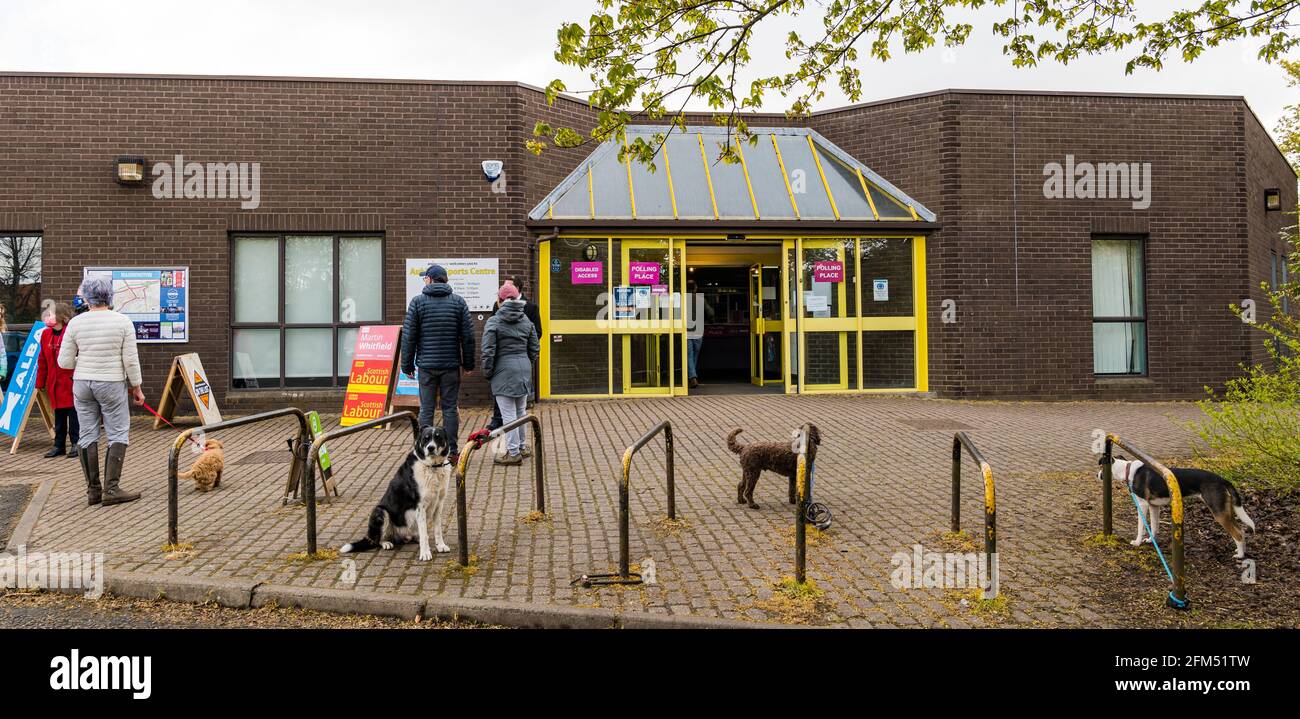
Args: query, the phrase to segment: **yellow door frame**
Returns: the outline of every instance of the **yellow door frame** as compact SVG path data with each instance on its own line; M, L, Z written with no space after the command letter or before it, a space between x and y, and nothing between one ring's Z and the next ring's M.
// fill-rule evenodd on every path
M764 313L763 297L765 286L763 279L763 271L765 266L761 263L755 263L749 267L750 277L749 300L751 311L750 322L751 383L762 388L768 385L782 384L782 380L768 380L765 350L767 335L773 334L781 339L784 327L783 321L779 318L770 318ZM777 355L779 363L781 354L778 349ZM785 347L782 340L780 346ZM774 293L777 288L773 287Z
M762 264L750 264L748 276L748 293L747 298L750 309L750 325L749 342L751 359L750 378L751 384L761 387L763 383L764 369L762 352L764 328L764 320L762 312L762 284L761 280Z
M847 311L847 263L845 257L845 243L852 240L856 249L857 240L837 239L801 238L797 241L796 266L798 274L797 289L799 300L799 393L838 392L848 391L848 334L857 331L859 326L856 306L854 315L849 317ZM812 318L804 316L805 250L834 249L846 278L836 286L838 305L836 316L827 318ZM838 332L839 346L839 383L808 384L806 380L807 363L806 342L809 333Z
M780 234L749 235L747 239L759 241L780 241L781 318L766 321L765 332L777 332L781 338L782 377L786 393L804 392L815 393L852 392L877 393L928 392L928 334L925 237L885 233L867 233L846 237L802 237ZM550 316L550 293L553 280L550 268L552 240L539 242L539 274L538 297L543 323L539 376L539 397L552 399L552 336L557 335L606 335L607 347L607 393L562 394L558 397L576 399L622 396L613 387L614 335L653 334L680 336L681 366L676 366L675 353L669 352L670 382L666 392L659 388L629 394L687 395L686 368L687 351L685 280L689 242L726 240L725 234L703 232L671 235L635 234L617 236L623 250L640 245L656 248L666 241L669 254L669 304L680 295L679 305L671 308L669 327L620 324L611 320L553 320ZM862 238L912 239L913 315L909 317L863 317L861 257ZM852 317L803 319L803 248L814 248L840 242L840 257L845 263L843 240L854 240L855 310ZM914 332L914 387L862 389L864 374L863 332L909 330ZM806 385L805 333L809 331L855 332L857 337L857 390L839 389L837 385ZM606 264L605 291L613 297L613 236L595 237L585 233L561 234L556 239L577 239L604 244ZM847 334L841 334L841 376L847 380ZM797 349L799 382L792 384L791 348ZM840 314L844 316L848 289L840 283ZM790 276L789 251L795 251L795 277ZM804 322L822 323L808 328ZM621 259L626 275L626 256ZM673 260L680 257L673 273ZM624 360L631 358L625 350Z
M674 303L674 290L680 286L684 288L685 244L676 249L673 237L661 238L620 238L620 260L621 276L626 280L629 276L629 264L633 250L665 250L667 254L668 323L665 327L658 300L652 295L655 316L648 320L611 320L615 333L621 336L621 360L622 378L621 395L677 395L678 380L672 340L678 333L684 333L684 309L679 314L678 303ZM631 372L632 362L632 338L634 334L646 334L646 366L648 375L652 372L657 382L661 335L667 335L669 344L668 359L668 386L657 385L640 387L632 386ZM681 255L681 262L675 262L677 249ZM613 285L609 294L613 298ZM687 350L683 342L682 349Z

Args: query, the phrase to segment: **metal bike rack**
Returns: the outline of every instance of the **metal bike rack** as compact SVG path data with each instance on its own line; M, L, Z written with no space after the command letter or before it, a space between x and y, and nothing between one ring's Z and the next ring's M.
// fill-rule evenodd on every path
M317 553L316 497L315 490L316 477L315 469L318 463L320 450L326 442L378 427L387 427L390 423L403 420L409 421L414 439L418 438L420 430L418 419L415 414L409 411L402 411L350 426L337 428L322 434L313 441L308 452L302 488L306 513L307 537L307 554L310 558Z
M630 550L629 545L630 525L630 510L629 503L631 462L636 453L660 433L664 434L666 457L667 518L676 521L674 460L675 454L671 421L664 420L650 430L625 450L622 459L622 474L619 487L619 503L620 559L618 574L584 574L574 581L586 587L619 584L642 584L641 574L630 572Z
M953 437L951 479L952 485L951 508L951 531L955 533L960 532L960 499L962 450L965 449L978 464L983 478L985 501L985 512L984 551L987 571L991 584L988 598L997 598L999 591L997 556L997 548L995 484L991 467L965 432L957 432Z
M1190 605L1186 595L1184 557L1184 508L1181 491L1177 478L1167 467L1112 433L1107 433L1104 447L1101 478L1103 486L1103 535L1109 537L1113 533L1112 510L1112 478L1113 447L1118 446L1161 474L1169 489L1172 531L1173 536L1171 554L1172 566L1170 570L1173 588L1166 600L1166 605L1178 609L1185 609ZM1152 543L1158 548L1153 534ZM1145 518L1139 517L1137 521L1142 522Z
M795 579L800 584L806 583L806 534L809 497L808 488L808 478L814 469L817 444L808 440L812 424L805 424L800 429L794 441L794 446L797 456L795 526L796 551L795 568Z
M288 407L224 421L200 427L189 428L180 432L169 453L168 464L168 544L173 545L178 544L178 465L180 450L196 431L206 435L224 429L229 429L292 415L297 419L299 426L299 433L293 440L293 458L290 470L290 479L300 473L306 458L302 450L311 434L305 411L295 407Z
M465 479L471 455L484 444L488 444L503 435L528 423L532 427L535 491L535 505L538 512L545 514L544 453L542 426L539 418L535 415L526 415L496 429L478 439L468 442L456 466L457 521L459 540L459 564L466 568L469 564L467 506Z

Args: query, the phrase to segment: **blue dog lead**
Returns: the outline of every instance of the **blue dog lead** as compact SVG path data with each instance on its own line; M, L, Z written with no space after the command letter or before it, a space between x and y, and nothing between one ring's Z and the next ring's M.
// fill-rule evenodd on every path
M1125 482L1128 488L1137 513L1148 534L1167 575L1172 583L1175 581L1172 573L1155 538L1155 535L1147 519L1138 502L1136 495L1132 490L1131 483ZM1185 608L1188 603L1184 600L1179 600L1171 590L1169 593L1169 600L1179 608Z

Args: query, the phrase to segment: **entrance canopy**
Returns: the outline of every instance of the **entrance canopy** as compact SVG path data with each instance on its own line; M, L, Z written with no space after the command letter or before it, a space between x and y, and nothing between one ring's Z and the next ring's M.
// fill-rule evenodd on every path
M667 133L653 160L654 169L633 160L619 160L621 145L612 139L600 145L529 213L530 225L592 226L596 225L722 227L802 226L824 228L931 229L935 214L813 130L805 128L755 128L756 144L739 141L727 128L691 126L684 132L665 126L631 126L626 129L629 142L639 137L651 143L656 133ZM719 147L729 139L736 148L740 162L728 163L719 160Z

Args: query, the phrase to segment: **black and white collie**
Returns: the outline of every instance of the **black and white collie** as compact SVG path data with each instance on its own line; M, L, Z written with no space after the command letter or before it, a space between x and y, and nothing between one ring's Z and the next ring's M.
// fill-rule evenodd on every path
M439 553L450 552L450 547L444 542L442 530L443 515L451 471L450 450L447 434L442 428L424 427L410 452L392 480L379 503L371 513L366 536L340 548L340 553L362 552L380 547L391 550L418 537L420 561L430 561L433 555L429 544L429 523L432 515L434 546Z
M1240 525L1256 530L1254 523L1242 506L1242 500L1238 491L1230 482L1216 474L1204 470L1184 468L1169 468L1177 481L1184 501L1199 495L1210 509L1215 520L1225 529L1236 544L1235 559L1245 559L1246 546L1245 538ZM1154 543L1159 524L1158 508L1171 504L1170 492L1163 476L1142 462L1115 457L1112 466L1112 476L1123 480L1138 499L1139 511L1146 515L1152 536L1145 539L1146 525L1139 519L1136 538L1131 544L1136 547L1146 542ZM1098 462L1104 465L1104 455Z

